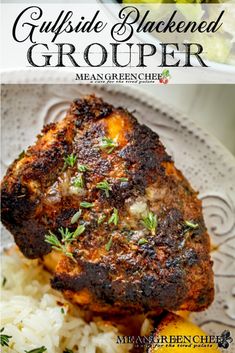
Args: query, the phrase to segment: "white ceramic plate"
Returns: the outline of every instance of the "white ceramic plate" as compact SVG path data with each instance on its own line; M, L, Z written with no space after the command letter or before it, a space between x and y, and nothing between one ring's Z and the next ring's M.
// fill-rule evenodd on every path
M134 113L137 118L149 126L159 134L169 153L174 159L177 167L182 170L195 189L199 190L199 196L202 200L205 220L214 245L218 245L218 250L213 252L216 292L215 301L206 312L191 314L191 319L210 333L219 335L225 329L230 330L235 342L235 225L235 159L220 143L197 127L185 117L172 111L170 107L163 106L156 100L145 95L137 89L130 89L130 87L109 85L105 86L79 85L3 85L2 90L2 173L4 173L7 167L20 152L33 142L44 124L58 120L64 116L70 101L85 94L95 93L114 105L125 107ZM6 246L10 244L12 239L9 233L4 228L2 245ZM225 351L231 353L235 351L235 344Z

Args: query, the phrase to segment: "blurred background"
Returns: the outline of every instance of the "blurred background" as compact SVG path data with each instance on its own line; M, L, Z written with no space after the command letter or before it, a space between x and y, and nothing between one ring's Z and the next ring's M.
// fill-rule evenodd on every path
M138 86L138 88L150 94L166 104L171 106L181 112L198 125L209 133L213 135L228 149L235 155L235 85L144 85L142 86Z

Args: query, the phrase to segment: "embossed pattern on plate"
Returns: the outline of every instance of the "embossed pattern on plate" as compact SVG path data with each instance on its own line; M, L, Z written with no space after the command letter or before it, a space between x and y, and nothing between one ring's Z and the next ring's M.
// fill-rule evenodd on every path
M235 342L235 161L234 158L217 140L210 136L185 117L174 111L169 107L163 106L157 100L145 95L137 89L118 85L95 86L83 85L4 85L2 89L2 156L1 163L3 175L7 167L20 152L35 141L35 137L40 131L44 124L61 119L64 115L71 100L86 94L95 93L114 105L124 107L133 112L140 122L145 123L158 133L168 152L174 159L177 167L182 170L195 189L199 190L199 196L202 200L205 220L214 245L218 247L212 254L214 266L216 289L216 299L209 309L204 312L191 314L191 319L210 333L220 334L225 328L231 330ZM3 246L9 245L12 240L8 232L3 228ZM229 349L223 351L231 353L235 350L235 343L233 342Z

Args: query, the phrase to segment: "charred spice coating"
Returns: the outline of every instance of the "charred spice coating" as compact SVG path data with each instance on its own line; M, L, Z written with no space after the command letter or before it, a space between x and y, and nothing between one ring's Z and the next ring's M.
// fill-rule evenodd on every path
M35 144L30 147L10 165L1 185L2 207L1 211L2 221L5 226L14 236L16 243L27 258L42 258L45 263L50 253L55 253L57 259L53 274L52 287L63 292L64 296L84 308L102 314L158 313L162 310L179 310L200 311L209 306L213 299L214 293L212 265L209 253L210 243L202 215L201 202L187 180L175 166L156 133L146 126L139 124L135 117L125 109L113 106L94 96L87 96L72 103L66 116L62 121L45 126Z

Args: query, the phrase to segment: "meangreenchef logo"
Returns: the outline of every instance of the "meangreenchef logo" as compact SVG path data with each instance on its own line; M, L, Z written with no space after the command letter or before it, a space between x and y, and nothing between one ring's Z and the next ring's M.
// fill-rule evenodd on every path
M162 335L152 334L148 336L117 336L116 344L134 344L135 347L156 348L164 347L167 348L179 347L184 348L201 348L203 353L206 349L214 347L215 345L221 348L227 349L233 341L233 339L229 330L225 330L219 335L166 335Z

